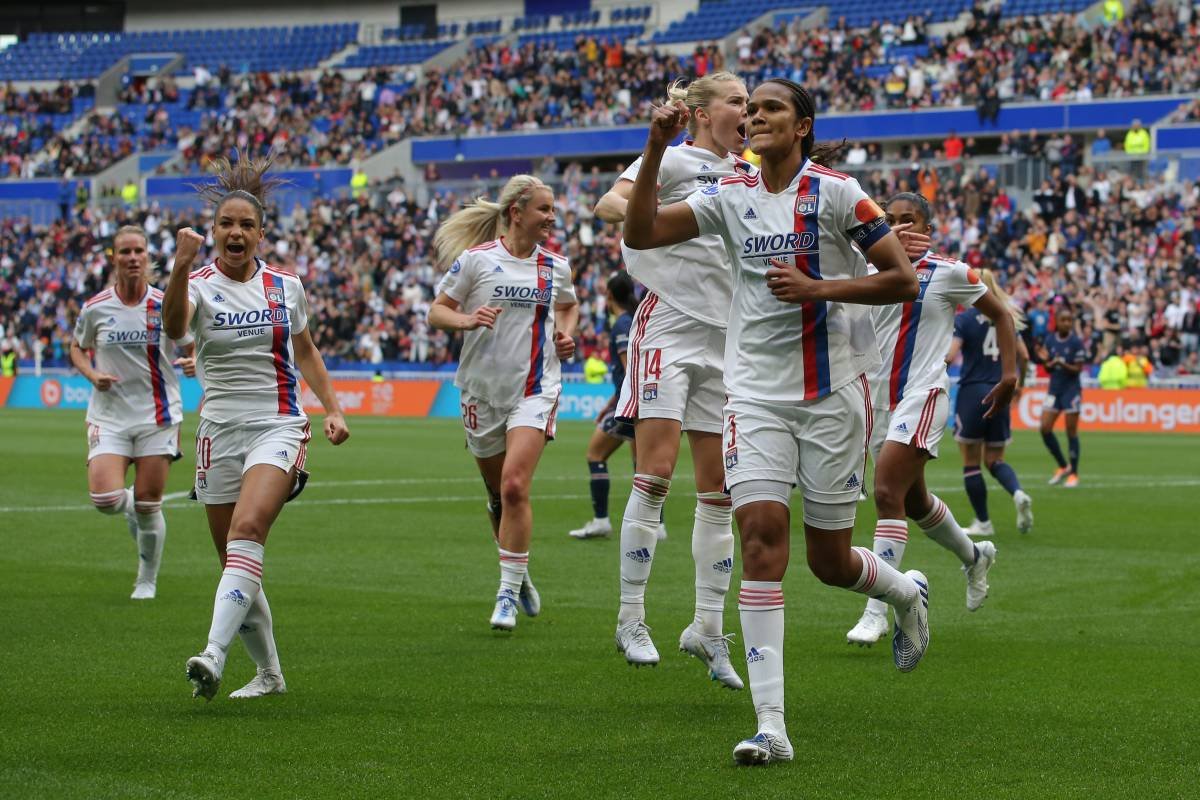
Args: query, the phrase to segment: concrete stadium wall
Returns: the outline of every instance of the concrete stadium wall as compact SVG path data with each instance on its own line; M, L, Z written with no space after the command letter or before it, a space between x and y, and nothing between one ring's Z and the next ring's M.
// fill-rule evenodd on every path
M389 2L374 2L370 0L351 0L341 3L330 3L319 0L259 0L252 4L222 0L205 3L199 14L197 7L188 5L173 6L146 0L126 0L126 31L182 28L199 29L285 25L328 24L355 22L391 27L399 24L399 6L424 4L432 0L393 0ZM524 4L519 0L454 0L439 3L439 22L519 16L523 14Z

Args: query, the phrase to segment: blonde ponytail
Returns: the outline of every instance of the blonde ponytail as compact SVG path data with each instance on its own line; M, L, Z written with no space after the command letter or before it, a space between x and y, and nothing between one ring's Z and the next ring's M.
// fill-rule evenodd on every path
M697 109L706 108L717 98L719 85L728 82L734 82L745 86L744 80L733 73L726 70L708 74L689 83L682 79L676 79L667 86L666 104L682 101L687 107L690 113L687 130L690 136L695 136L697 129L697 119L695 113Z
M549 188L539 179L530 175L516 175L506 183L496 203L480 197L452 215L440 225L434 237L435 266L442 271L446 270L464 251L497 238L507 230L512 208L523 209L537 188Z
M995 295L1009 312L1013 318L1015 327L1018 332L1023 331L1027 326L1024 314L1016 306L1012 299L999 284L993 271L985 268L980 270L980 278L989 291Z

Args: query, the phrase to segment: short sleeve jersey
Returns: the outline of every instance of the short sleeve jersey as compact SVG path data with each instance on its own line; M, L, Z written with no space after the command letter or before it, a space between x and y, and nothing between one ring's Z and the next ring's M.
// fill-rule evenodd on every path
M956 311L960 305L973 305L987 291L978 274L963 262L929 253L914 261L919 288L917 299L913 302L875 307L872 312L881 354L881 365L869 375L872 391L872 401L876 408L894 409L906 394L949 385L945 361L953 336Z
M610 337L610 357L609 361L611 380L618 389L623 385L626 370L621 361L621 356L627 352L632 321L632 315L628 313L622 313L614 322Z
M1002 367L995 329L988 317L975 309L967 309L956 316L954 326L954 338L960 339L962 360L959 381L960 385L977 384L986 384L993 385L1001 381Z
M1043 343L1048 355L1047 361L1059 360L1072 365L1083 365L1088 359L1088 350L1080 337L1073 332L1061 339L1056 332L1050 332L1045 336ZM1072 374L1059 366L1050 371L1049 394L1057 396L1067 391L1080 389L1082 372Z
M194 308L190 325L197 342L198 367L203 377L205 400L200 417L216 423L249 423L305 416L300 397L300 378L291 337L307 327L309 312L303 286L299 278L257 259L251 278L242 283L227 276L215 262L189 274L189 301Z
M95 366L100 372L116 376L118 381L107 391L94 390L88 404L87 421L95 425L118 430L149 424L165 427L182 422L180 383L171 363L178 357L175 343L163 334L161 316L163 292L148 286L143 296L135 305L128 306L119 298L114 288L107 289L85 302L75 326L74 339L80 348L94 351ZM185 336L181 343L190 343L191 336Z
M727 326L732 292L733 275L723 242L716 235L704 235L675 245L649 250L633 250L622 244L623 259L630 274L669 305L687 315L704 323L723 328ZM726 176L756 174L756 169L749 163L731 154L723 158L706 149L685 142L666 150L660 164L658 197L662 205L682 201L696 190L715 185ZM636 180L642 161L641 156L620 175L621 179Z
M836 280L866 276L867 261L852 243L866 250L889 232L882 210L864 193L855 179L806 161L790 184L777 193L770 190L759 175L729 177L688 197L701 233L722 236L735 268L734 289L725 354L725 385L730 395L765 401L793 402L820 398L837 390L879 364L879 351L867 307L835 302L783 303L768 290L764 274L778 261L796 267L815 279Z
M543 394L557 394L561 385L561 367L553 343L556 305L568 305L577 303L568 260L537 245L529 258L519 258L508 251L501 238L463 252L442 279L437 290L459 303L462 311L468 314L485 305L502 308L493 329L481 328L466 333L455 382L462 391L498 407L512 407L523 398Z

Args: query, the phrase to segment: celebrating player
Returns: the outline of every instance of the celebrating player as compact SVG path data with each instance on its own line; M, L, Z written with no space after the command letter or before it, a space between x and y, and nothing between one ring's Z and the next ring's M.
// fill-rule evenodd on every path
M888 304L915 300L919 284L899 239L890 231L883 213L852 179L820 165L831 149L813 145L814 102L806 90L791 81L770 78L755 89L748 104L750 147L763 158L758 176L733 176L656 211L655 180L667 144L679 133L690 113L681 103L656 109L624 225L625 243L639 249L667 246L705 234L721 235L734 262L734 289L725 361L724 464L742 542L743 572L739 603L758 733L734 747L734 759L744 765L793 758L784 723L783 637L784 609L782 582L789 558L790 492L796 483L802 489L808 564L821 581L884 599L898 610L893 646L896 666L905 671L915 668L928 645L928 584L921 572L901 574L867 548L851 547L870 402L864 372L878 365L878 349L865 305ZM853 244L865 251L879 273L868 276L866 262Z
M113 239L114 284L86 302L78 318L70 350L71 362L94 387L87 409L89 494L95 507L104 514L124 514L140 557L132 600L154 599L167 527L161 508L170 463L178 457L182 416L180 384L172 365L181 365L187 375L195 375L192 357L177 357L176 344L163 335L162 316L163 293L150 285L147 235L139 226L123 226ZM124 488L125 477L131 462L136 472L133 489ZM191 337L182 338L189 350ZM94 365L87 351L94 351Z
M611 379L617 391L601 412L587 448L587 462L590 475L590 490L594 518L581 528L569 531L570 536L581 539L609 536L612 528L608 512L610 483L607 461L625 441L632 441L632 431L629 423L617 420L615 414L620 389L624 381L626 370L627 348L633 312L637 305L633 281L627 272L617 272L608 279L606 289L606 305L615 317L609 337Z
M1078 466L1080 455L1078 427L1082 396L1081 373L1088 356L1087 348L1074 329L1074 312L1065 304L1058 307L1055 316L1055 330L1044 337L1042 344L1036 349L1039 358L1050 375L1050 381L1042 412L1040 430L1043 441L1058 467L1049 481L1052 485L1062 483L1069 488L1078 487ZM1064 414L1068 441L1069 463L1064 457L1054 431L1054 426L1060 414Z
M500 584L490 622L493 628L511 631L516 625L518 600L528 617L540 613L540 599L528 576L528 560L533 524L529 485L547 441L554 438L557 404L561 390L560 363L575 354L574 334L579 312L568 260L542 247L555 223L554 193L537 178L520 174L507 181L497 204L481 199L452 215L434 235L439 267L453 258L428 314L429 324L447 331L466 331L455 382L461 392L461 408L468 448L475 457L488 493L488 509L499 550Z
M945 358L951 343L957 306L972 305L992 321L1003 369L1001 379L983 399L985 417L993 416L1008 404L1016 383L1016 331L1010 309L985 286L976 273L962 262L925 252L912 259L920 287L917 298L911 302L874 308L873 317L883 362L869 374L873 405L870 446L875 465L874 495L878 518L874 538L874 554L898 570L908 538L906 516L915 520L926 535L961 559L967 578L966 604L969 611L978 610L988 593L987 575L995 559L995 547L990 541L975 545L962 530L943 501L928 491L924 474L926 462L935 457L948 419L948 380ZM890 226L907 225L913 234L929 235L932 211L922 195L904 192L891 197L886 206L886 220ZM860 620L847 634L848 642L869 646L887 634L887 604L871 597Z
M974 309L967 309L957 315L954 322L954 335L946 363L953 363L961 351L962 357L955 408L955 437L958 442L963 462L964 485L976 517L966 531L969 536L991 536L994 532L987 505L987 487L980 469L981 462L1014 499L1018 530L1027 534L1033 527L1032 498L1022 489L1015 471L1004 459L1005 449L1011 438L1011 405L997 410L991 417L985 417L984 398L1001 379L1001 366L997 330L986 315ZM997 282L992 270L980 270L980 277L989 290L1012 314L1018 332L1025 328L1023 317ZM1017 337L1018 384L1014 400L1022 388L1028 359L1028 352L1023 340Z
M207 646L186 664L186 675L194 686L193 695L211 700L219 688L229 646L238 630L257 667L255 679L230 697L243 698L286 692L273 635L271 613L262 586L264 546L269 532L284 503L302 488L309 424L298 397L301 375L325 408L324 435L337 446L350 435L321 357L308 332L308 307L301 281L254 256L263 237L264 201L273 183L263 177L271 162L217 160L217 182L201 188L202 197L216 201L213 237L218 256L214 262L188 274L205 239L188 227L178 231L175 261L162 308L165 331L174 338L191 329L196 338L198 359L204 379L205 398L196 440L196 496L205 505L209 525L223 568L216 592Z
M621 595L616 635L617 647L631 665L657 664L660 658L645 622L645 593L655 553L659 523L679 453L681 432L686 430L695 468L696 502L692 540L696 592L694 620L682 631L679 648L701 659L712 679L737 690L744 684L730 663L728 641L723 632L723 610L733 566L732 512L721 457L721 409L725 395L722 373L733 278L728 255L719 236L678 239L673 245L642 253L623 244L622 251L628 271L649 289L638 309L629 346L629 364L616 415L635 424L636 461L632 492L623 514L620 548ZM650 179L657 184L656 203L680 202L698 188L713 187L723 177L754 174L755 169L735 155L744 145L747 93L743 81L729 72L717 72L693 81L685 90L676 81L667 92L671 101L687 108L689 140L660 154ZM627 220L628 203L646 159L638 158L596 206L597 216L614 223Z

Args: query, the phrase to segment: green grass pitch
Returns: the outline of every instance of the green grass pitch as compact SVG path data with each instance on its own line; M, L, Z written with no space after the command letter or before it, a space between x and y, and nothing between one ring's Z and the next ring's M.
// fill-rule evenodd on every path
M755 730L749 694L720 689L675 644L692 611L691 483L686 455L667 507L670 539L660 544L648 595L648 620L664 660L658 668L634 670L616 653L612 639L617 604L618 544L614 539L577 542L565 534L590 516L584 448L590 425L566 423L544 457L534 487L535 532L530 571L543 595L544 613L506 636L487 627L498 573L481 487L455 421L350 420L354 438L341 449L314 441L309 488L279 519L268 542L265 572L289 694L241 704L224 697L251 677L254 665L235 641L219 697L211 703L191 699L182 666L204 644L218 572L202 509L179 498L166 506L169 530L157 601L129 601L137 558L122 522L88 509L81 413L0 411L0 798L612 797L1005 798L1195 797L1200 749L1197 730L1200 438L1085 433L1080 489L1046 487L1051 463L1036 435L1019 434L1009 456L1035 500L1036 530L1020 537L1008 497L989 481L999 552L989 599L978 614L964 610L964 579L953 557L914 531L904 564L930 576L932 643L924 663L909 676L895 671L887 644L868 650L848 647L843 636L861 612L861 597L819 585L805 567L800 536L787 582L787 713L796 762L760 771L734 768L730 748ZM951 440L930 479L964 524L971 518ZM629 460L624 450L613 459L613 515L618 519L628 493ZM189 417L182 460L172 471L169 492L187 489L192 466ZM863 503L855 541L869 545L874 511ZM727 630L741 633L733 597L727 605Z

